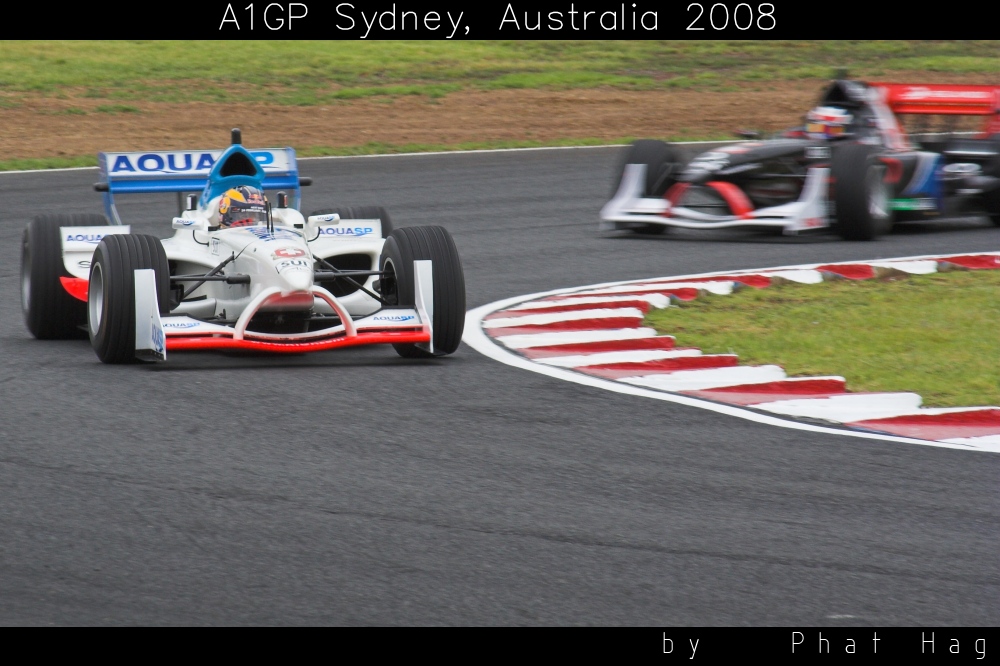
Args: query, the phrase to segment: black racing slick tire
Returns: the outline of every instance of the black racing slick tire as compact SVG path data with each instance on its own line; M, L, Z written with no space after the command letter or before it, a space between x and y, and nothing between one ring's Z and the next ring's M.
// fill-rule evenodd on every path
M100 214L46 214L35 217L25 228L22 238L21 265L21 289L22 309L26 326L36 339L78 339L86 337L86 304L69 294L60 281L60 277L72 277L63 264L60 227L108 226L107 218Z
M393 230L393 227L391 219L385 208L380 206L351 206L349 207L338 207L321 209L312 212L309 216L320 215L338 214L341 219L379 219L381 222L382 238L387 238Z
M983 195L983 205L987 216L995 226L1000 226L1000 186L987 191ZM998 153L985 168L984 175L1000 179L1000 134L994 134L988 140L993 144L992 149Z
M663 141L644 139L633 142L625 152L616 167L611 196L616 194L623 180L626 164L642 164L647 168L643 196L653 198L662 197L675 182L681 168L681 159L677 148ZM627 228L639 233L654 234L661 234L668 229L666 225L646 223L642 224L630 224Z
M872 240L890 231L893 223L893 215L890 205L894 194L892 185L886 181L887 167L879 158L880 151L878 147L865 144L849 143L835 148L832 161L833 199L835 206L835 230L844 240L861 241Z
M167 257L160 240L156 236L141 234L115 234L104 237L98 245L91 266L89 294L87 306L87 326L92 345L101 362L112 364L136 363L136 320L134 270L153 269L156 276L157 297L162 314L170 296L170 281Z
M453 238L443 226L413 226L394 230L386 240L379 261L379 269L383 274L380 280L380 289L383 297L390 306L413 306L415 302L413 261L429 259L432 263L433 285L433 354L413 344L392 344L399 356L410 358L423 358L450 354L457 350L462 339L466 308L466 294L463 268Z
M984 205L987 216L994 225L1000 227L1000 189L996 189L984 194Z
M988 192L983 195L983 203L987 216L994 225L1000 227L1000 189L995 189Z

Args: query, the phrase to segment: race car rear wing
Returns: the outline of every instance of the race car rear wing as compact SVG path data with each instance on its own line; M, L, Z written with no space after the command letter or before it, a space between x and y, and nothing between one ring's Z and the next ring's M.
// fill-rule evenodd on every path
M987 85L937 84L907 84L871 82L869 86L878 90L885 103L895 115L914 114L984 116L981 138L1000 133L1000 86Z
M113 225L121 225L122 221L115 206L114 199L115 194L150 193L178 193L178 207L183 211L182 192L200 192L206 188L209 173L225 150L195 150L191 151L99 152L99 181L94 188L102 193L105 211ZM301 201L301 186L311 184L311 179L299 177L294 148L251 149L249 153L263 170L262 190L287 190L289 206L298 209Z

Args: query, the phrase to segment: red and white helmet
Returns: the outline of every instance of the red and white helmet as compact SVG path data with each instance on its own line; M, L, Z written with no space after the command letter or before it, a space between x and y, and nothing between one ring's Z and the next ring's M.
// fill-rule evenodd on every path
M811 138L820 139L831 139L846 136L848 126L854 117L843 108L830 106L819 106L811 110L806 116L806 132Z

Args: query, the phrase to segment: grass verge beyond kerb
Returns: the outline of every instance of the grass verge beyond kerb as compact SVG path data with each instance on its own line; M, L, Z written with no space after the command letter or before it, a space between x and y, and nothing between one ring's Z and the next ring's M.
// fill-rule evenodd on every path
M864 280L835 280L813 285L780 282L763 289L744 288L728 296L701 295L692 301L650 312L646 324L675 337L678 346L698 347L705 353L738 353L741 365L778 364L791 376L839 375L846 378L848 391L908 391L920 394L926 407L956 407L1000 404L1000 271L952 271L925 275Z

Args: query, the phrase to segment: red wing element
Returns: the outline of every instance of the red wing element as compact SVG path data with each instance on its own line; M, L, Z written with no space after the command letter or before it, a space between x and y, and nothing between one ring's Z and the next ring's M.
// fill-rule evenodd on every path
M882 90L886 103L895 115L916 114L986 116L983 132L988 135L1000 132L1000 86L988 85L926 84L906 84L873 82L868 85Z
M754 210L753 204L742 190L735 184L723 181L711 181L706 184L716 190L729 206L733 214L739 217L744 218L749 217L749 213Z
M368 333L359 333L355 336L343 336L331 339L296 342L292 341L281 342L247 339L237 340L230 337L202 336L167 336L166 345L168 351L227 349L284 353L299 353L319 351L361 345L400 343L430 343L430 334L420 330L408 330L406 331L384 331Z
M885 178L885 182L892 184L897 184L901 179L903 171L902 162L898 159L884 156L879 159L886 165L887 169Z
M88 302L89 281L85 279L72 277L60 277L60 280L65 290L73 297L84 302Z
M663 217L670 217L673 215L671 208L678 205L678 203L690 186L690 183L674 183L667 191L664 196L670 206L662 214Z

